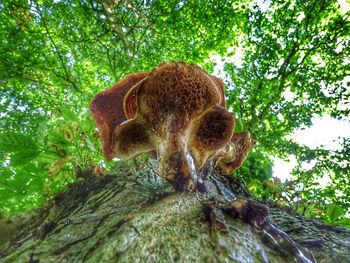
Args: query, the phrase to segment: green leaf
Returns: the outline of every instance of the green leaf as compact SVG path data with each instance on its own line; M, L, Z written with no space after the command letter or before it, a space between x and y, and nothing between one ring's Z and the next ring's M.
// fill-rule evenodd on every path
M29 149L25 151L18 151L11 155L11 164L14 166L24 165L28 163L38 157L38 156L41 152L41 151L35 148L31 149Z
M350 219L348 218L344 218L336 222L337 225L343 226L349 229L350 229Z
M27 151L33 149L38 149L38 147L34 140L33 140L28 136L22 134L14 133L6 132L8 133L4 133L0 134L0 151L3 151L8 153L20 151Z
M77 114L69 109L70 108L60 108L63 118L67 121L79 121L78 118Z
M242 123L241 119L236 118L236 123L234 131L236 133L243 131L244 131L243 123Z
M327 205L327 214L331 222L333 222L337 220L345 214L343 210L339 205L335 204L331 204Z

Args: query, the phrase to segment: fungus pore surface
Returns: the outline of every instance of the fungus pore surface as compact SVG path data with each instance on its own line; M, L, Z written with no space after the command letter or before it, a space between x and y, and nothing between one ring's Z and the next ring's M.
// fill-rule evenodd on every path
M217 165L224 175L229 175L236 169L241 166L249 151L251 144L249 133L245 132L234 134L235 120L233 115L225 109L226 103L224 95L224 84L220 79L205 72L200 67L180 62L161 63L149 73L139 73L126 76L112 87L96 95L91 104L91 110L103 141L103 150L108 161L115 157L126 159L132 158L140 154L147 153L159 159L159 175L172 182L177 191L188 191L205 190L203 170L208 164Z

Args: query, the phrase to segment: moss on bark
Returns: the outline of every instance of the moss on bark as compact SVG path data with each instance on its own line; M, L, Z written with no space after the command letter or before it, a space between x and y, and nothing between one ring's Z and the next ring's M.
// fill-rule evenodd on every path
M288 248L274 247L267 243L262 232L239 220L222 214L226 229L220 229L212 225L205 217L203 211L203 202L214 199L227 202L244 193L237 182L222 178L213 173L208 182L208 193L204 195L193 193L181 194L175 193L167 183L154 176L151 167L146 166L135 168L134 164L124 163L116 176L108 175L101 178L89 173L82 175L84 181L70 186L68 190L58 196L44 209L20 219L22 224L17 228L17 233L5 244L0 249L0 262L7 262L211 262L287 262L283 251ZM269 207L269 220L277 225L282 230L289 234L296 243L312 252L319 262L347 262L350 257L350 232L342 228L323 225L318 221L291 214L279 208Z

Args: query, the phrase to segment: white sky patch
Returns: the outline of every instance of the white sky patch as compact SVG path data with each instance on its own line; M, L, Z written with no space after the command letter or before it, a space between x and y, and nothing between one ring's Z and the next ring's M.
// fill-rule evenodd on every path
M337 150L341 148L341 138L350 138L350 123L332 118L327 115L320 117L316 117L311 120L313 124L311 127L297 130L292 134L289 137L301 145L305 145L312 149L319 147L330 150ZM229 83L233 83L229 77L224 71L224 67L225 63L232 63L237 67L241 67L243 64L244 53L242 49L236 48L238 49L230 48L227 53L234 54L223 59L219 54L213 54L210 56L210 60L216 63L213 74L225 80ZM282 160L276 157L271 157L274 162L273 171L273 176L280 178L282 182L292 179L291 172L297 164L296 157L291 155L288 160ZM283 94L287 101L293 101L296 95L287 88ZM315 161L307 162L302 164L302 168L306 169L310 169L315 165ZM328 183L330 179L328 175L325 175L320 181L320 186L323 187ZM314 57L320 63L324 62L320 57ZM346 86L346 82L349 81L349 77L343 80L343 85ZM350 4L349 6L347 10L350 10ZM321 87L325 85L321 83ZM343 107L348 107L348 104Z
M305 16L304 12L300 12L297 18L297 19L300 23L305 17Z
M236 67L241 68L243 65L244 55L244 51L242 47L240 46L239 46L235 48L232 47L228 48L228 53L234 55L228 56L225 58L225 62L235 64ZM238 39L239 43L243 42L242 36Z
M327 66L326 65L326 64L323 60L321 56L319 54L315 54L317 55L312 56L311 60L315 63L316 63L321 67Z
M216 65L213 72L214 75L223 79L227 79L229 77L224 71L224 67L225 63L232 64L234 64L236 67L241 68L243 64L244 54L244 52L242 48L238 47L239 48L229 48L228 51L229 54L233 54L223 58L219 55L214 53L210 55L210 61L215 61Z
M225 63L230 64L232 64L239 68L243 67L244 59L244 52L243 48L239 45L238 47L230 47L228 48L226 57L222 57L216 53L211 54L209 60L209 61L213 61L217 64L214 67L213 74L231 85L226 85L226 89L230 90L234 88L232 84L233 84L232 80L230 77L224 70ZM242 35L238 37L238 41L239 43L243 42L243 40L244 36Z
M217 64L214 67L213 74L226 82L226 84L229 83L229 85L225 85L225 89L227 90L234 89L233 85L233 82L231 78L224 70L225 63L235 63L236 62L230 61L230 58L227 58L223 59L220 55L216 54L212 54L211 53L209 61L213 61Z
M312 127L296 131L291 137L300 144L303 144L313 149L322 146L326 149L331 150L336 150L341 149L341 142L338 138L350 137L350 123L332 118L326 115L320 118L318 117L312 119Z
M282 182L284 182L291 179L291 173L292 169L296 166L297 162L295 157L293 156L289 156L289 160L287 161L283 160L279 158L275 157L272 158L273 162L273 177L277 177L281 179Z
M257 0L257 2L256 2L262 12L265 12L270 10L271 2L272 1L266 0Z
M308 146L309 148L314 149L321 146L329 150L336 150L341 149L341 140L338 138L344 138L350 137L350 123L332 118L326 115L320 118L318 117L313 118L312 121L313 125L309 128L304 129L300 129L293 133L290 137L298 143L304 145ZM292 169L296 166L297 162L294 156L289 156L289 160L287 161L282 160L276 157L273 158L274 163L273 172L273 176L280 178L282 182L288 180L292 178L291 173ZM320 187L322 188L326 186L330 181L329 175L325 175L320 181ZM310 162L306 162L302 164L302 168L307 169L311 169L315 164L315 160Z
M338 2L340 5L340 12L342 15L346 13L350 10L350 2L349 2L346 0L338 0Z
M296 95L292 92L291 91L289 87L283 92L282 96L285 98L286 101L290 102L294 100L295 96Z
M220 55L216 54L212 54L211 56L210 54L210 60L215 62L217 64L214 67L214 69L213 74L218 77L222 79L225 79L226 77L224 70L225 61L222 59Z

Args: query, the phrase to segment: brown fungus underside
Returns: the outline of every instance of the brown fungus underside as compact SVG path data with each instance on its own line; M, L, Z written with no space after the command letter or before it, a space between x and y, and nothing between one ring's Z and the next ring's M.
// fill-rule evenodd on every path
M172 62L161 64L149 73L140 73L129 75L118 82L111 88L96 95L91 104L91 108L96 124L100 131L103 142L103 148L107 161L115 157L129 159L144 153L156 156L159 161L159 175L172 182L175 188L180 191L203 189L203 170L209 163L218 166L222 173L228 175L241 166L249 151L251 143L248 131L234 134L235 119L232 114L226 110L226 103L224 95L224 83L218 78L208 74L199 67L181 62Z

